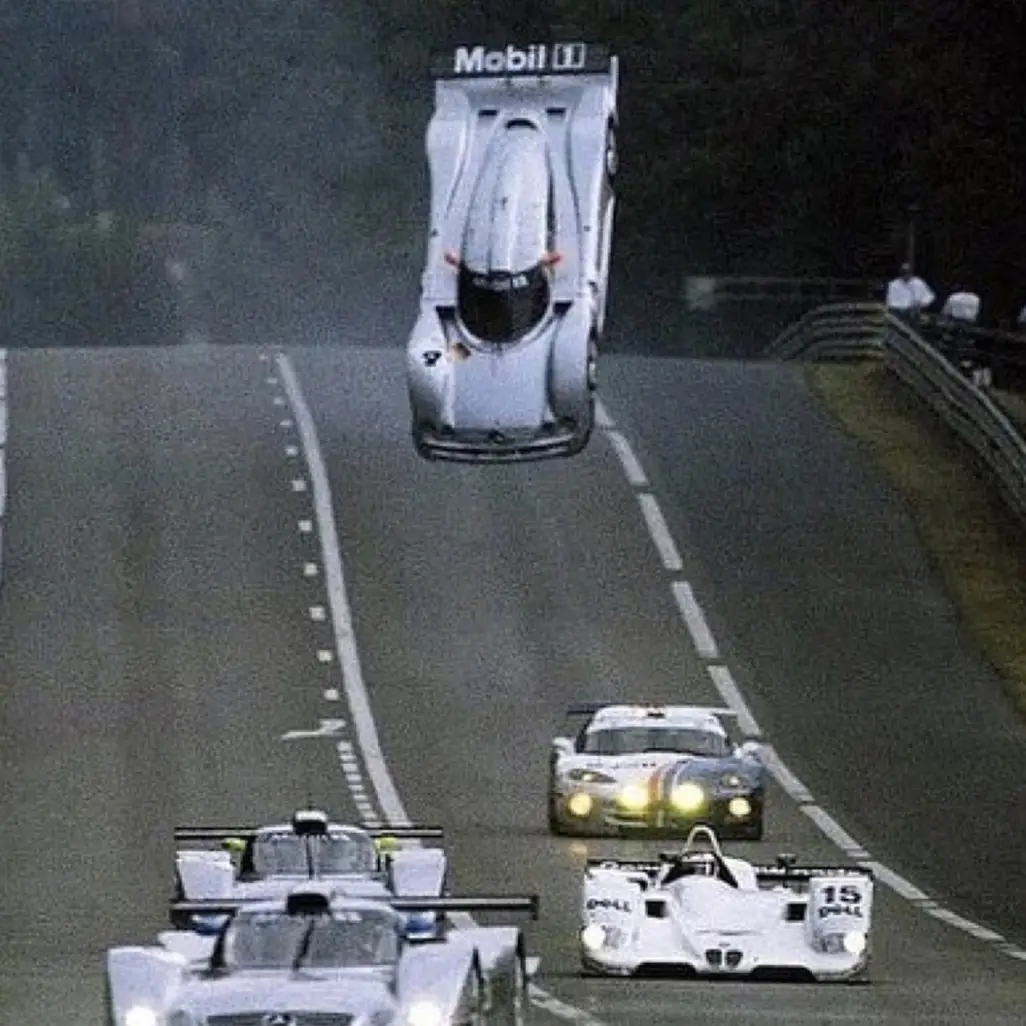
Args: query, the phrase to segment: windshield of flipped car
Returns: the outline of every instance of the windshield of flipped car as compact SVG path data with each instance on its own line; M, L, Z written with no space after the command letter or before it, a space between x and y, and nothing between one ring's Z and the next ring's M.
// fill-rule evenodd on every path
M461 266L458 283L458 301L460 318L469 332L483 341L493 343L511 343L524 335L541 322L548 308L550 290L547 270L540 264L531 269L513 274L504 272L479 273Z
M584 737L582 751L589 754L612 755L636 754L650 751L671 752L711 757L722 757L730 754L730 745L722 735L707 730L672 727L657 727L647 726L596 730L587 732Z
M290 832L262 834L255 839L252 849L252 872L261 877L284 875L308 876L312 867L315 875L332 875L374 873L377 867L377 854L372 839L364 835L335 833L325 836L302 837Z
M295 968L360 968L393 965L399 958L400 938L396 915L389 910L347 910L333 910L330 914L292 916L277 912L239 912L225 930L223 946L223 965L230 970L287 970Z

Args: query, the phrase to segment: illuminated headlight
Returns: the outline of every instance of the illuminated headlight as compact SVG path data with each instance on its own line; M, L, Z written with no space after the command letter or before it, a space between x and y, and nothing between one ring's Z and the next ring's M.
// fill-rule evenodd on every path
M573 769L567 775L567 779L573 782L583 783L606 784L613 784L616 782L615 778L594 770L586 769Z
M751 814L752 808L750 801L742 797L735 797L729 801L727 808L730 815L735 818L744 818Z
M152 1008L142 1005L136 1005L129 1008L124 1015L124 1026L157 1026L158 1022L158 1017L156 1013Z
M705 793L699 785L692 783L684 783L673 789L670 798L671 804L681 812L693 812L701 808L705 800Z
M585 793L579 792L571 795L567 803L567 808L571 815L582 818L587 816L591 812L594 803L592 797Z
M646 808L649 802L648 788L638 783L629 783L620 790L617 796L617 804L630 811L640 811Z
M865 934L861 932L851 932L844 934L842 943L844 950L850 954L857 955L865 951L867 944L867 939Z
M583 947L587 950L592 952L597 951L603 947L606 941L606 928L597 923L591 923L582 930L581 935L581 942Z
M413 1002L407 1012L405 1021L408 1026L441 1026L444 1016L441 1008L433 1002L426 1000L420 1000Z
M735 789L743 787L745 783L742 777L736 774L731 773L724 776L720 779L720 786L730 789Z

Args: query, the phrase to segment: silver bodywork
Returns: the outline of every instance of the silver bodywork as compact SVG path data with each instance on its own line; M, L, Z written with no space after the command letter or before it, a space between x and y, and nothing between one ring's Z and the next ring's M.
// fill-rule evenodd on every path
M166 931L154 946L114 947L106 956L110 1026L452 1026L471 1022L500 1026L521 1026L526 1005L527 968L521 931L513 927L478 927L451 930L429 943L411 943L403 938L409 912L383 901L338 896L324 887L307 884L285 897L263 901L206 904L210 912L230 916L216 938L183 931ZM442 912L448 909L522 910L537 914L536 898L400 900L417 909ZM341 956L309 943L302 932L329 930L338 937L361 929L370 919L388 951L353 942ZM259 931L294 930L299 942L286 950L284 958L267 957L267 944L240 944L240 939ZM247 946L260 957L244 961L236 954ZM204 903L191 903L198 912Z
M799 867L790 856L780 856L776 865L756 865L742 859L724 856L712 830L696 827L682 852L665 854L657 861L589 860L582 887L580 955L585 970L606 976L664 975L832 981L867 979L874 879L868 868L836 866Z
M286 894L305 880L313 878L346 887L347 894L378 898L392 895L439 896L445 892L448 868L445 852L438 848L400 846L442 837L439 827L372 829L330 822L322 811L309 809L297 812L292 822L251 827L180 827L175 830L176 843L190 845L175 851L175 900L251 899L276 897ZM288 848L271 866L258 860L262 846L274 847L280 842ZM233 842L240 850L233 855L230 851L205 849L196 845ZM179 917L172 925L189 928L193 925L189 917ZM336 856L333 860L322 857L322 845ZM392 850L380 850L385 839Z
M414 445L423 457L471 462L506 462L572 455L586 447L594 422L595 364L604 329L613 225L618 73L617 59L599 48L574 43L576 58L553 71L557 43L529 68L517 67L518 56L541 47L490 53L475 67L458 53L436 71L435 110L425 137L431 184L431 221L419 316L408 344L407 371Z

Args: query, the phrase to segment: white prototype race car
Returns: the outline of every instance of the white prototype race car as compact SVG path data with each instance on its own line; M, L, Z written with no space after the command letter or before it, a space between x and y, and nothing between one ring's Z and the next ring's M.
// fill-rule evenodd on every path
M587 446L594 424L597 357L604 331L613 227L617 113L618 62L605 48L587 43L556 43L490 50L483 46L461 47L435 63L435 110L425 136L431 187L430 231L418 318L409 340L407 374L415 449L426 458L471 462L522 461L577 454Z
M781 854L774 865L759 865L723 854L712 829L696 826L682 851L664 854L656 861L588 860L582 891L581 961L586 972L611 976L740 977L768 980L811 980L823 982L853 982L867 980L874 880L871 870L861 867L798 866L793 856Z
M405 841L441 840L442 828L420 826L371 828L335 823L320 809L299 809L288 823L253 826L182 826L174 829L175 844L193 845L175 851L174 900L267 898L285 895L306 878L344 884L348 893L372 897L395 895L438 896L446 890L448 866L444 849L399 846ZM218 929L220 918L208 922L173 910L172 926L187 929ZM205 849L194 845L220 843L221 850Z
M536 896L375 900L340 895L324 882L310 882L277 899L180 903L179 912L222 918L216 937L178 930L161 933L158 945L117 947L107 951L106 974L109 1021L114 1026L467 1026L523 1026L527 981L538 960L525 958L523 937L519 928L498 926L450 929L425 944L407 930L409 913L525 912L537 918Z

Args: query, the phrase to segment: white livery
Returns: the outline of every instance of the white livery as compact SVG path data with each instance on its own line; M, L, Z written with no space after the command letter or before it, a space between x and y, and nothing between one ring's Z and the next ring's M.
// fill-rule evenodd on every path
M370 828L333 822L319 809L299 809L289 823L254 826L177 826L173 837L180 846L175 855L175 900L250 899L283 896L306 878L343 884L349 894L383 898L392 895L442 895L447 883L447 858L442 848L401 847L402 843L442 839L441 828L418 826L386 828ZM192 916L181 914L171 925L194 929L200 925ZM196 846L219 842L221 851Z
M583 43L539 43L490 50L483 46L460 47L435 63L435 109L425 137L430 176L430 229L419 314L408 344L407 376L415 448L425 458L475 462L509 462L572 455L584 449L593 430L597 355L603 338L613 228L618 76L618 60L601 47Z
M585 971L612 976L652 975L690 977L703 976L830 981L867 980L874 885L872 871L861 867L799 867L792 856L780 856L775 865L759 865L723 854L714 833L707 827L695 827L682 852L664 854L657 861L589 860L582 888L580 952Z
M446 914L453 911L523 911L537 917L536 897L394 899L387 901L345 896L323 882L307 882L282 898L184 903L179 912L222 918L216 937L184 931L165 931L154 946L119 946L106 953L108 1020L112 1026L467 1026L523 1026L528 970L521 931L512 927L475 927L451 930L424 943L408 936L408 914Z

